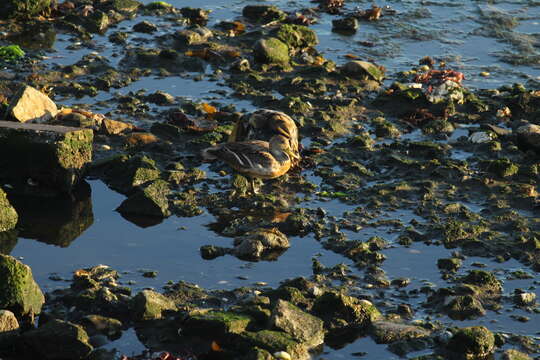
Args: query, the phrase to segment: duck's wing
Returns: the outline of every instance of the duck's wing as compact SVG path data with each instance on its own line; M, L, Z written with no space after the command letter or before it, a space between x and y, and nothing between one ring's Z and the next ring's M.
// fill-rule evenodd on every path
M269 151L269 146L267 142L254 140L255 141L236 142L221 144L214 152L216 156L226 162L235 169L240 170L256 169L258 168L270 166L273 159Z

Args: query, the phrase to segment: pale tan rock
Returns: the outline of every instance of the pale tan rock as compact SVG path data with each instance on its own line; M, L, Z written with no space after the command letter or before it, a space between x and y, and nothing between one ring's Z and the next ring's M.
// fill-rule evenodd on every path
M16 121L23 122L29 122L44 123L55 117L58 112L56 104L47 96L34 88L27 85L21 88L12 98L7 112L9 117Z

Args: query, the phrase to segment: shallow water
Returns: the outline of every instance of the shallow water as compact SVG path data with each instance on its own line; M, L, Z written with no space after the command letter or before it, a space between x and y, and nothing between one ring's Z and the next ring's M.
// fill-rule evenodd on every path
M60 246L43 242L45 235L36 234L42 241L21 237L11 253L32 267L36 280L46 292L68 284L60 279L68 280L75 269L101 264L106 264L122 272L121 282L137 290L149 287L159 289L168 281L186 280L211 289L231 289L260 281L274 287L285 278L312 275L311 260L315 255L326 266L351 263L348 259L326 250L311 236L291 238L291 248L276 261L246 262L227 255L207 262L200 257L199 248L203 245L232 246L232 239L218 236L206 226L216 220L208 213L192 218L169 218L154 226L142 228L123 218L114 209L125 199L98 181L91 181L91 220L80 236ZM342 65L346 60L343 56L348 53L372 60L387 67L390 78L397 72L408 69L426 55L447 63L449 67L465 73L464 85L473 88L495 88L501 85L540 79L540 44L540 1L431 1L395 0L376 3L391 8L379 22L361 22L359 32L349 37L330 31L332 16L324 13L313 27L318 33L321 42L317 49L326 57ZM232 98L229 89L205 76L198 82L188 75L164 78L144 77L124 88L90 97L62 99L58 102L66 106L85 103L101 112L114 111L114 107L96 106L96 102L144 89L147 94L160 90L169 93L177 98L236 105L237 110L250 110L254 107L249 101ZM441 246L415 243L409 247L394 247L382 251L388 257L383 266L389 278L409 277L414 288L430 282L436 287L448 286L436 266L436 259L451 256L452 251ZM46 61L51 67L75 63L88 53L97 51L116 65L122 56L113 56L116 48L108 42L107 36L94 36L92 48L68 49L73 44L70 36L60 34ZM539 315L526 313L532 320L524 323L513 320L504 309L500 314L491 311L478 321L452 321L446 317L438 318L442 322L462 326L481 323L494 330L534 336L538 332ZM326 349L319 359L349 359L352 353L367 352L365 359L398 359L382 345L377 345L369 338L362 338L339 350ZM221 20L230 20L240 15L243 5L262 2L244 1L223 2L212 0L173 0L172 4L178 7L190 6L212 9L210 25ZM303 207L325 209L330 216L342 217L344 212L354 210L355 205L347 205L336 199L315 199L302 203ZM474 262L483 262L488 270L496 270L502 280L512 268L523 268L514 260L501 264L481 258L470 257L464 262L463 269L471 269ZM118 340L108 345L126 354L136 353L143 349L131 329ZM371 236L381 236L391 243L396 238L391 229L382 227L358 232L345 232L348 237L365 240ZM540 297L540 291L532 280L505 280L504 291L508 295L516 288L530 289ZM316 5L308 1L279 1L267 1L286 10L299 10ZM167 22L153 17L139 17L108 31L128 30L136 23L145 19L166 27ZM423 220L409 212L397 211L385 214L382 218L401 220L405 225L412 219ZM347 2L347 11L370 8L372 1L361 0ZM134 45L145 44L152 40L148 35L132 34L130 40ZM456 159L465 159L472 154L455 148L451 156ZM306 171L306 178L318 186L322 179ZM142 277L142 270L156 270L157 278ZM451 141L468 134L466 129L460 129L451 137ZM410 140L422 140L422 133L410 134ZM472 211L479 211L481 204L466 204ZM512 26L499 26L505 19L516 24ZM227 96L214 93L215 89L226 90ZM480 77L480 71L489 71L490 77ZM80 220L59 220L59 225ZM521 61L521 65L511 65L512 59ZM362 45L367 41L373 43L373 48ZM422 295L416 300L421 303L426 298Z

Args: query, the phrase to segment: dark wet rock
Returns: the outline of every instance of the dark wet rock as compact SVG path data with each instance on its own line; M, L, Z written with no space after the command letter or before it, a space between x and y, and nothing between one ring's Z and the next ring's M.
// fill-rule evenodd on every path
M123 45L127 43L127 38L128 40L129 35L127 32L117 31L112 33L111 33L108 38L110 42L115 43L113 44Z
M282 300L278 300L273 309L270 319L270 325L274 328L285 332L310 347L313 347L323 343L324 337L323 321L320 319L303 311L289 302Z
M146 156L135 156L131 157L123 155L102 161L94 165L94 172L100 173L103 180L109 186L115 190L125 194L129 194L136 188L142 185L158 179L161 173L154 160Z
M355 60L347 63L342 67L341 71L348 76L353 77L357 79L364 80L374 80L380 82L384 79L385 75L384 68L372 63L364 61Z
M167 217L171 215L167 197L170 193L170 189L167 182L160 180L155 180L139 189L125 200L122 203L116 210L121 213L146 216L161 217Z
M380 117L375 118L371 121L375 127L375 136L383 138L400 138L401 134L400 130L393 124L384 118Z
M205 27L199 26L187 29L178 31L173 35L176 41L176 46L182 49L187 46L205 43L207 40L213 36L212 31Z
M213 339L223 339L232 334L239 334L244 332L252 320L252 317L242 314L238 314L233 312L217 311L212 310L210 311L206 311L196 312L190 315L188 319L182 324L182 331L183 335L195 335Z
M87 32L94 33L103 34L108 28L111 25L112 21L106 13L100 10L96 10L84 16L77 14L66 16L66 20L75 24L83 27Z
M298 289L297 287L291 286L287 283L281 285L276 289L262 293L273 301L278 301L279 299L288 301L296 306L303 308L307 308L311 306L312 300L307 298L302 290Z
M447 301L446 310L450 318L460 320L470 319L474 319L485 315L486 312L482 304L478 299L473 296L469 295L462 296L452 296L447 298L446 301Z
M34 315L39 314L45 301L44 296L39 286L34 280L30 267L10 256L0 254L0 309L9 310L13 312L20 319L33 319Z
M527 354L517 350L513 349L509 349L504 351L501 357L501 360L532 360L532 358Z
M146 97L146 100L152 103L159 105L171 105L175 103L176 101L174 96L168 93L159 90L154 93L151 94Z
M164 312L169 311L174 311L177 309L174 301L161 294L151 290L143 290L133 298L133 311L135 320L149 320L161 318Z
M334 292L327 292L317 298L311 311L325 321L325 327L332 329L333 328L348 327L365 328L382 316L378 310L373 304L366 300L360 300L357 298Z
M6 113L9 118L19 122L37 122L42 123L50 120L55 117L58 112L56 104L47 96L41 92L30 86L26 85L20 88L17 92L10 100L10 104Z
M431 333L422 327L408 324L398 323L387 321L372 321L370 332L377 343L388 344L397 341L428 337Z
M89 342L89 338L87 334L81 326L69 322L53 319L38 328L24 333L18 341L18 346L20 349L21 353L47 360L68 359L85 359L93 349Z
M306 26L290 24L283 24L278 27L272 34L272 35L280 40L288 46L290 50L294 53L300 50L313 47L319 43L318 38L315 32Z
M473 327L460 328L456 331L450 340L447 345L447 349L451 354L452 358L459 359L475 359L482 358L492 353L495 348L495 338L492 332L485 327L481 326L475 326Z
M51 5L53 5L53 1L49 0L29 0L25 1L15 0L5 0L0 3L0 18L26 18L35 16L41 13L50 9Z
M139 23L138 23L133 26L133 29L135 32L146 33L150 34L156 32L159 28L154 24L148 21L143 21Z
M347 34L354 34L357 30L359 28L359 24L358 20L354 17L344 17L346 18L332 20L332 31Z
M191 24L205 25L208 21L208 19L210 11L199 8L184 7L180 9L181 15L188 19Z
M462 264L462 260L458 258L446 258L442 259L437 259L437 264L438 268L447 271L451 272L455 272L460 268Z
M289 55L289 49L287 45L280 40L276 38L271 37L269 38L261 39L255 43L254 48L254 55L256 60L261 63L267 64L288 65L290 60Z
M11 204L8 199L5 192L0 188L0 232L4 232L13 229L17 225L18 219L18 215L16 210Z
M527 124L521 126L516 129L517 143L519 147L525 150L533 150L540 154L540 125L532 124Z
M251 259L257 259L261 258L266 259L274 259L276 254L279 256L284 250L290 247L289 241L285 235L276 228L269 229L260 229L254 230L240 237L235 238L234 243L234 255L240 258Z
M249 5L244 7L242 11L242 15L249 20L256 23L268 23L274 21L280 21L286 19L286 14L281 10L277 7L273 5Z
M59 192L71 192L82 177L87 165L92 160L93 130L58 126L35 124L22 124L11 122L0 121L0 153L12 155L0 159L0 167L2 171L2 177L7 178L19 191L30 191L33 187L40 188L47 188Z
M121 336L123 323L119 320L114 318L98 315L92 314L86 316L82 318L79 322L84 328L89 336L93 336L97 334L101 334L106 336L111 339L117 339Z

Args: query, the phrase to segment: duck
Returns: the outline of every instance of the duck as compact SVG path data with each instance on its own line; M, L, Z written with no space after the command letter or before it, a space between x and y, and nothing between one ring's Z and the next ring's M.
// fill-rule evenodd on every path
M261 109L242 116L236 123L230 138L230 141L262 140L267 141L274 136L281 135L289 139L289 146L292 152L296 154L293 160L293 166L299 163L300 159L299 152L298 129L293 119L283 112L269 109Z
M257 193L254 183L255 179L272 179L282 176L290 170L294 161L298 159L299 155L291 149L290 140L288 137L281 135L274 135L269 141L259 140L238 141L222 143L202 150L202 156L204 160L209 161L219 159L226 163L235 170L249 178L253 193Z

